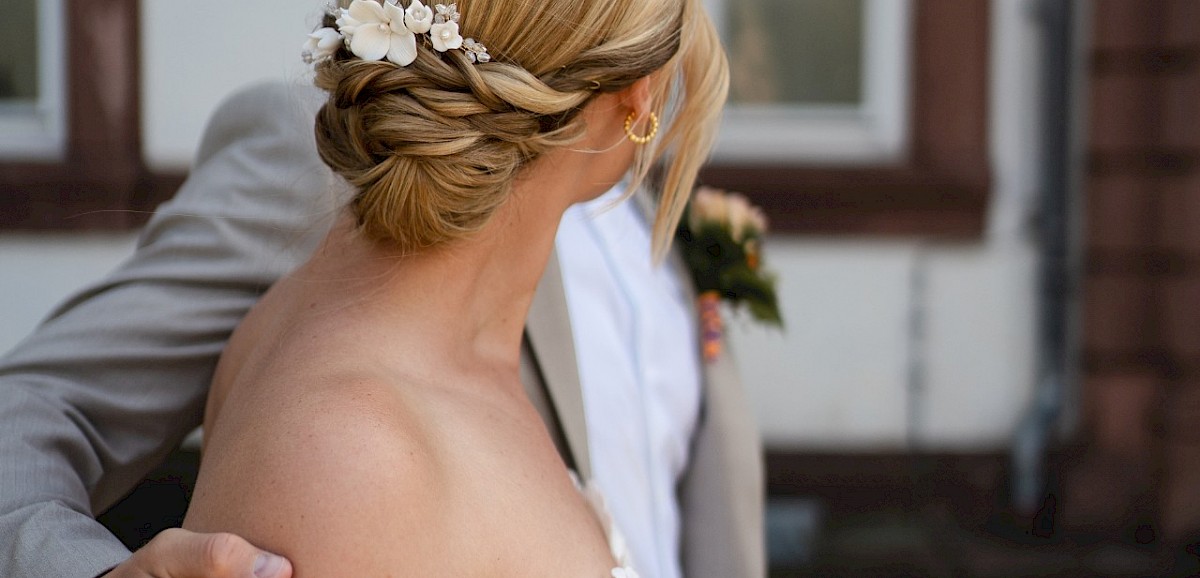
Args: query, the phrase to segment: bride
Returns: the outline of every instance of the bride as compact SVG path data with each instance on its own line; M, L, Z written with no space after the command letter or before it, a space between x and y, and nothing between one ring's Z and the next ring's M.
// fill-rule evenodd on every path
M470 0L428 7L415 0L357 0L327 15L304 53L316 66L317 84L330 95L315 120L320 156L352 189L344 214L311 259L271 289L240 325L219 363L207 409L204 461L184 527L203 532L231 531L292 560L297 576L520 576L597 577L634 575L585 495L578 490L520 381L519 358L525 318L566 207L599 195L626 177L635 188L655 162L665 159L660 207L654 223L655 251L665 251L700 164L709 150L727 83L724 56L699 0Z

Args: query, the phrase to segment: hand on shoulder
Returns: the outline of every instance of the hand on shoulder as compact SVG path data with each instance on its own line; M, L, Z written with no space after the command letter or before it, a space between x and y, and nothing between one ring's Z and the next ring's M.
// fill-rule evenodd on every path
M164 531L135 553L126 561L105 574L102 578L292 578L292 567L288 559L260 550L236 535L225 533L202 534L176 528Z

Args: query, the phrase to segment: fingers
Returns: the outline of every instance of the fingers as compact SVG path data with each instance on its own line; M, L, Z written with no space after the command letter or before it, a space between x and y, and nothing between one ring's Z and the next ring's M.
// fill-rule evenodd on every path
M292 565L285 558L260 550L236 535L225 533L202 534L180 529L168 529L157 536L124 563L111 571L105 578L292 578Z
M256 557L255 565L253 570L255 578L291 578L292 572L292 568L288 560L280 556L264 552L262 552Z

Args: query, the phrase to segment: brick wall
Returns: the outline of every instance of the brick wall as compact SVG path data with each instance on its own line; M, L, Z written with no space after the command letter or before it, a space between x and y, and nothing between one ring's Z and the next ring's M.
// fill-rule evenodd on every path
M1200 2L1193 0L1097 0L1094 4L1089 104L1088 166L1086 184L1086 256L1084 292L1084 377L1082 400L1088 451L1067 477L1069 523L1119 531L1149 524L1169 541L1193 540L1200 529Z

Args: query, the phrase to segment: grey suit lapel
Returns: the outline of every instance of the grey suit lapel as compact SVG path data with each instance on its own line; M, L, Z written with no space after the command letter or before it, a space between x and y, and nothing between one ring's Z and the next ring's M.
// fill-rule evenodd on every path
M588 480L591 475L585 414L567 303L556 252L551 256L533 299L526 324L526 334L548 394L556 412L559 424L580 476Z

